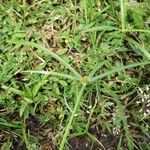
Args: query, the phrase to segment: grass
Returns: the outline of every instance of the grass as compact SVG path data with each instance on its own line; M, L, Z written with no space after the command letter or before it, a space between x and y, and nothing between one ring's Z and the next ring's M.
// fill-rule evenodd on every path
M124 0L120 0L120 4L121 14L121 20L122 28L122 32L124 32L126 28L126 8Z
M1 138L0 143L1 149L32 149L71 149L75 146L81 147L85 149L93 149L97 147L101 149L107 149L111 148L118 149L143 149L149 146L149 98L150 50L149 15L150 1L138 2L134 2L135 7L131 9L131 2L122 0L113 2L99 1L62 1L52 1L44 0L38 1L13 1L12 2L2 1L0 10L1 16L1 20L0 24L1 32L0 69L1 73L0 78L0 134Z

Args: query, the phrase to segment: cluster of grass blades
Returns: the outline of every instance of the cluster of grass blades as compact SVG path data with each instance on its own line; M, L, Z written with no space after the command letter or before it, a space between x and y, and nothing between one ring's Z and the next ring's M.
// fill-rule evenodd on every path
M40 44L34 42L30 42L27 40L19 40L15 38L10 43L16 44L16 48L21 46L26 47L35 48L41 51L41 50L49 54L53 58L59 62L61 66L63 66L69 70L69 74L65 74L61 72L50 71L42 70L25 70L19 69L18 73L19 72L27 74L39 74L44 75L41 77L46 77L46 80L39 81L36 85L33 91L33 96L31 93L31 100L39 91L40 87L44 85L48 80L47 76L53 76L62 78L70 80L75 82L78 86L77 95L74 101L74 106L70 108L70 106L65 102L70 111L69 117L63 122L68 121L64 127L63 131L58 134L61 134L61 141L59 145L59 150L63 150L67 144L68 139L70 136L70 131L73 125L74 120L80 109L83 103L84 95L85 91L88 91L88 87L97 83L102 83L104 78L109 77L116 73L123 72L127 69L131 68L145 65L150 64L150 55L144 46L140 44L131 38L125 38L142 56L148 60L143 62L144 61L133 63L128 64L130 65L123 65L121 64L106 71L106 69L104 73L98 74L100 68L107 68L106 63L107 65L107 61L98 62L96 66L93 66L90 72L81 75L74 67L51 50L46 48ZM89 22L88 17L88 8L87 1L83 0L83 17L88 27L79 29L82 33L94 33L101 32L105 33L105 31L122 35L118 38L126 37L126 34L138 33L136 32L141 33L150 34L150 30L144 29L145 28L140 29L132 26L128 26L128 23L126 18L127 14L127 9L125 4L125 0L120 0L120 22L119 27L115 27L111 24L99 24L93 25L88 25ZM119 118L122 121L123 129L124 130L128 148L132 150L135 146L133 140L134 140L130 132L129 128L129 124L127 118L126 107L122 103L119 96L108 87L106 87L104 91L108 96L109 94L118 108ZM20 117L22 117L26 107L31 103L30 98L30 92L29 94L8 86L2 85L2 89L8 89L9 91L26 98L26 100L22 102L20 109ZM95 110L96 102L91 110L90 108L91 113L89 114L88 121L85 128L84 128L82 133L76 133L82 135L86 135L90 138L97 142L104 149L105 149L101 143L91 134L89 133L90 123L92 116L92 114ZM25 118L24 116L23 128L22 130L23 134L22 138L25 142L27 149L32 149L28 140L28 136L26 134L26 127ZM5 122L2 120L0 120L0 124L10 127L18 128L18 126L14 126ZM101 9L99 13L103 12L109 8L109 4L107 8ZM39 57L33 52L43 63L47 61ZM23 37L18 37L21 38L26 39L26 35ZM93 90L97 90L95 87ZM74 22L78 20L75 19ZM24 4L26 3L24 0ZM21 126L19 123L19 127ZM76 16L77 18L77 13Z
M62 73L39 70L32 70L22 71L25 73L34 73L48 75L62 77L67 78L71 80L76 80L81 86L81 88L77 96L74 107L71 113L71 115L67 124L65 130L63 134L61 143L60 144L59 150L63 150L66 142L67 142L67 138L70 132L70 129L76 113L77 113L80 105L81 99L83 95L85 89L88 84L93 84L93 82L100 81L105 77L112 75L114 73L123 71L126 69L143 65L149 64L150 62L150 61L134 63L126 66L123 66L117 67L111 70L109 70L102 74L95 76L94 76L97 71L104 65L104 62L100 62L99 65L95 66L93 70L89 75L81 76L73 67L60 57L56 54L50 50L38 44L31 42L25 41L17 42L17 45L24 45L37 48L38 49L48 52L51 56L52 57L59 61L61 65L63 65L69 70L72 75L64 74ZM150 31L149 30L137 29L130 29L126 28L126 18L127 12L124 0L120 0L121 21L121 29L118 29L110 26L100 27L95 27L90 29L84 32L91 32L101 30L117 30L123 34L127 32L137 32L150 33ZM118 96L113 93L108 89L106 92L112 96L119 109L121 119L124 126L125 134L129 149L133 149L134 146L132 138L129 129L126 115L125 110L125 108L121 103ZM132 44L138 47L140 51L144 54L147 59L150 60L150 54L141 46L137 43L131 39L128 39ZM84 0L84 6L85 20L87 20L87 14L86 1ZM88 129L86 129L84 133L88 135Z
M49 53L51 57L55 58L56 60L60 62L60 64L65 66L70 72L72 75L65 74L56 72L45 71L33 70L29 70L23 71L21 72L28 73L32 73L48 75L62 77L67 78L72 80L76 80L81 86L81 88L77 96L77 99L75 100L75 104L68 122L66 126L65 130L63 134L61 143L60 144L59 150L63 150L66 142L67 142L67 138L70 132L70 129L76 113L77 113L80 105L81 99L85 90L87 85L97 81L99 80L100 82L102 79L103 78L111 75L114 73L118 72L123 71L126 69L143 65L150 64L150 61L141 62L130 64L131 65L117 67L111 70L109 70L102 74L95 76L94 76L97 71L105 63L101 63L93 69L89 75L81 76L73 67L60 57L56 54L50 50L40 45L33 42L23 41L19 41L14 44L21 45L32 47L45 51ZM114 100L117 105L119 109L120 115L121 118L125 129L125 133L128 144L129 149L133 149L133 143L131 135L129 129L125 112L125 108L124 107L119 100L119 98L114 94L110 92L112 91L108 91L109 94L113 95Z

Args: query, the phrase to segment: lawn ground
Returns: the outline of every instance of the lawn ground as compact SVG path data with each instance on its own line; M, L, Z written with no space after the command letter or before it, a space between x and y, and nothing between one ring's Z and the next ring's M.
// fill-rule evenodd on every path
M0 150L7 150L100 150L149 150L150 144L150 49L150 0L44 0L1 0L0 7L0 113Z

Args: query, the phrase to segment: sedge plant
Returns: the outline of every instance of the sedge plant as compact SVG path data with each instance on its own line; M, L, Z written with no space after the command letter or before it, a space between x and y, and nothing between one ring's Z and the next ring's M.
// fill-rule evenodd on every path
M41 70L25 70L21 72L27 73L31 73L40 74L59 77L68 79L77 82L80 88L80 89L77 94L77 95L73 109L71 109L67 124L65 129L62 134L62 139L59 146L59 150L63 150L67 142L67 138L69 137L71 127L73 123L75 116L80 108L83 97L88 84L93 84L96 82L101 82L103 78L104 78L118 72L124 71L126 69L135 67L143 65L150 64L150 55L145 48L130 38L128 38L129 43L131 44L139 50L148 60L149 61L135 63L125 66L123 65L107 71L99 75L95 75L98 70L103 66L105 65L105 61L99 63L97 66L93 67L94 68L89 74L81 75L68 63L58 55L52 51L36 43L25 41L11 42L16 44L18 46L22 46L20 45L26 46L33 47L47 52L52 57L57 60L60 64L66 67L70 72L70 74L66 74L58 72L49 71ZM113 31L122 32L123 34L133 32L141 32L149 34L150 30L142 29L136 29L127 26L126 15L127 17L127 9L125 4L125 0L120 0L120 24L120 28L112 26L113 25L103 25L91 27L86 29L82 30L83 33L99 31ZM108 88L106 88L106 93L112 97L119 109L120 118L121 118L124 128L125 134L129 149L133 149L133 142L131 134L129 130L128 123L125 111L125 106L120 102L119 97ZM88 22L88 8L86 0L83 1L84 18L86 22L87 24ZM88 133L88 130L91 116L94 110L95 104L91 111L91 113L89 116L88 122L84 133L91 137L93 136ZM25 93L21 91L9 87L9 90L19 95L26 97ZM23 134L25 142L28 148L28 142L25 131L25 126L23 129ZM5 125L12 127L15 127L10 124L6 124L6 122L2 122L1 120L0 124ZM36 92L33 93L37 93L40 86L44 84L45 83L41 83L36 87ZM8 89L8 87L3 85L2 88L7 89ZM109 6L102 10L101 11L101 12L106 10ZM22 116L22 110L19 115ZM41 60L45 62L42 58ZM24 0L24 4L25 6L25 2ZM37 55L34 53L33 51L34 55Z
M15 44L20 45L28 46L32 47L48 52L50 56L57 60L60 64L64 66L69 70L71 75L51 71L35 70L29 70L23 71L21 72L28 73L33 73L47 75L56 76L66 78L75 81L75 80L79 83L81 88L80 89L77 95L73 109L70 113L71 113L70 118L69 116L68 122L65 129L59 146L59 150L63 150L67 141L67 139L70 133L70 129L72 125L75 115L78 112L82 97L87 85L98 81L101 82L102 78L109 76L117 72L120 72L125 70L126 69L135 67L143 65L150 64L150 56L149 54L142 46L138 45L133 40L129 39L129 40L133 45L138 46L141 52L145 55L148 60L149 61L135 63L125 66L123 66L117 67L111 70L109 70L99 75L94 76L98 70L105 64L105 61L101 62L96 66L94 68L88 75L81 76L72 66L54 52L34 42L22 41L15 42ZM84 32L91 32L101 30L118 30L118 31L123 33L128 32L143 32L150 33L148 30L136 29L130 29L126 28L126 8L124 0L120 0L121 23L121 29L115 28L111 26L104 26L91 28L87 30L83 31ZM110 94L113 98L119 109L120 116L124 127L126 139L127 140L128 148L131 149L134 147L132 137L129 130L127 119L125 112L125 108L121 102L120 101L118 96L114 93L111 90L107 89L106 93ZM87 20L87 14L86 1L84 1L84 8L85 20ZM90 119L89 118L87 126L84 133L88 135L88 131L89 123Z
M126 69L143 65L150 64L150 61L141 62L130 64L131 65L117 67L111 70L106 71L106 72L96 76L94 76L95 74L99 69L99 68L105 64L106 63L102 62L93 69L89 75L82 76L68 63L55 53L48 49L38 44L33 42L23 41L19 41L15 44L20 45L22 45L32 47L45 51L49 53L51 57L55 58L56 60L60 62L60 64L65 66L70 72L72 75L65 74L61 73L48 71L34 70L27 70L22 72L27 73L34 73L48 75L62 77L67 78L71 80L76 80L81 86L81 90L80 88L78 95L77 93L77 98L76 98L74 107L72 111L68 122L66 126L66 128L63 134L62 139L60 143L59 150L63 150L68 137L70 133L70 129L76 113L77 113L80 105L81 99L86 88L87 84L92 84L95 82L103 80L101 79L103 78L111 75L117 72L123 71ZM125 133L129 149L133 149L133 143L130 132L129 130L125 112L124 111L125 108L124 107L119 100L119 98L115 95L113 95L115 101L119 109L124 127L125 129Z

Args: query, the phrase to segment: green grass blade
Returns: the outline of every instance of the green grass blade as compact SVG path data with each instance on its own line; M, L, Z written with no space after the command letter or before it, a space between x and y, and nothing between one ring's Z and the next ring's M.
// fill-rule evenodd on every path
M84 11L85 19L86 23L88 19L87 10L87 1L85 0L83 0Z
M61 77L66 78L73 80L78 80L80 79L67 74L64 74L56 72L45 71L35 70L28 70L26 71L22 71L20 72L27 73L32 73L30 74L34 73L37 74L49 75Z
M4 89L14 93L20 96L26 97L24 96L26 96L24 92L20 90L13 88L8 86L2 85L2 89Z
M92 82L96 81L97 80L105 77L114 73L119 72L126 69L139 66L144 65L150 64L150 61L147 62L137 63L135 63L130 65L124 66L120 66L119 68L119 66L112 70L106 72L102 74L92 78L91 81Z
M28 136L28 132L26 130L26 126L24 122L22 125L22 132L23 138L25 142L26 146L28 150L32 150L29 140Z
M34 85L32 92L33 93L33 97L35 97L38 93L41 87L49 81L47 80L43 80Z
M119 29L113 26L107 25L105 26L100 26L92 27L88 29L86 29L80 32L89 32L102 31L108 31L117 30Z
M97 104L97 100L96 100L93 107L91 108L89 116L87 120L86 129L85 128L87 134L88 131L90 126L90 122L93 114L96 106Z
M66 93L64 89L64 101L66 105L66 106L71 113L72 111L72 110L69 105L66 98Z
M71 115L68 123L66 127L65 132L62 139L59 149L60 150L64 150L64 146L66 142L67 137L69 134L70 129L75 115L79 107L82 95L84 91L85 87L84 85L83 85L77 97L77 99L74 107Z
M150 59L150 53L148 53L148 51L138 43L132 39L130 38L127 39L129 43L135 46L137 50L141 51L145 56L145 58L146 56L149 61Z
M143 30L145 29L125 29L124 32L141 32L150 34L150 30L145 30L147 29ZM118 31L123 31L121 30L120 30Z
M90 80L92 77L93 79L93 77L96 72L97 70L98 72L98 69L102 67L107 61L102 61L104 62L101 62L96 66L95 67L91 72L89 75Z
M122 29L123 33L126 27L125 23L126 25L126 11L125 7L124 0L120 0L120 4L121 14L121 19Z
M69 64L55 53L51 51L51 50L44 47L38 44L33 42L23 41L18 41L16 42L15 40L14 44L23 45L34 47L41 50L48 52L51 56L52 57L54 58L67 68L78 78L80 78L81 77L79 73L74 69L73 69L71 65Z
M6 119L0 118L0 126L4 126L8 128L21 128L21 124L19 122L17 123L10 122L12 123L10 123L5 120Z

